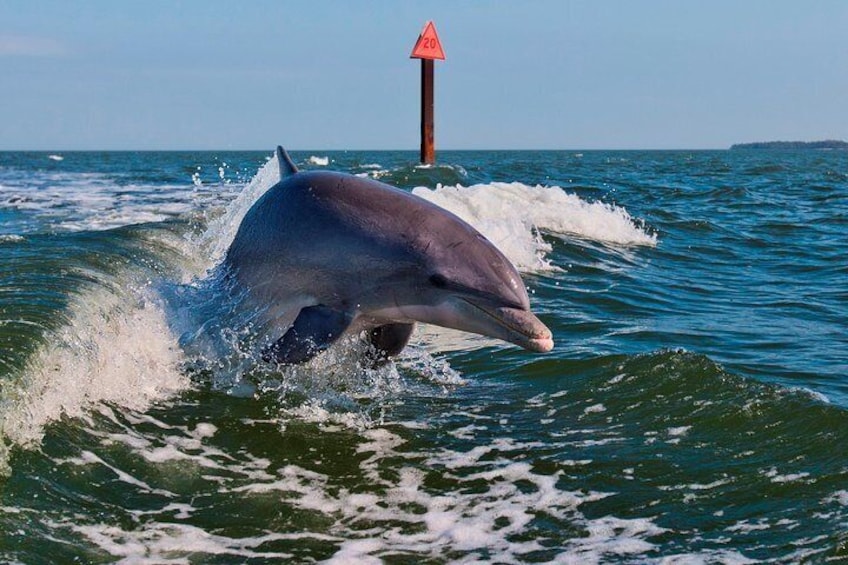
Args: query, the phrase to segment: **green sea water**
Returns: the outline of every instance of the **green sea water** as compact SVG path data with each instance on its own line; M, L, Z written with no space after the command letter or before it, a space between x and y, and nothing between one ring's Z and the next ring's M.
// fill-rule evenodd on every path
M185 347L192 323L206 320L206 280L215 269L246 210L275 180L269 152L0 153L0 561L14 563L376 563L779 563L848 561L848 238L848 153L840 151L671 152L529 151L440 152L438 167L416 167L413 152L291 152L300 167L361 174L413 192L463 216L502 249L521 271L535 311L553 331L556 347L549 355L535 355L500 342L436 328L419 328L406 352L385 368L362 368L354 351L332 350L309 365L280 372L238 349L239 335L225 355Z

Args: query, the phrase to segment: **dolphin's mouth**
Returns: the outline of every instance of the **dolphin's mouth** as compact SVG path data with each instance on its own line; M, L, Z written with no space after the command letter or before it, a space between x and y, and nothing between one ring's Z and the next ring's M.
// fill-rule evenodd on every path
M469 300L463 299L465 303L473 307L475 311L483 313L486 317L486 321L495 323L491 325L486 324L488 331L482 333L507 341L531 351L542 353L550 352L554 345L551 330L531 312L527 310L511 307L497 307L476 303Z

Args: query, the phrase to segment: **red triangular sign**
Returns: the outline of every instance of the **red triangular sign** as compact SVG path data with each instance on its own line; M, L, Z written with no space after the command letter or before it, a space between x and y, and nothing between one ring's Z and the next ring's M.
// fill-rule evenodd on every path
M436 59L445 60L445 56L434 25L430 20L425 26L417 41L409 58L430 59Z

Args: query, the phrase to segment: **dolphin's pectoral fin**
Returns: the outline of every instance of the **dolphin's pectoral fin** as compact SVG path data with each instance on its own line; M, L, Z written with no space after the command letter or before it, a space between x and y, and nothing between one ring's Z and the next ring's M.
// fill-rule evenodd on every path
M267 362L274 361L281 364L296 364L308 361L329 347L338 339L351 323L352 318L350 314L321 305L302 308L290 329L278 340L263 351L262 358Z
M408 342L414 328L414 324L394 323L379 326L371 330L368 335L368 340L374 349L374 356L373 363L380 364L386 361L390 357L396 355L401 352Z

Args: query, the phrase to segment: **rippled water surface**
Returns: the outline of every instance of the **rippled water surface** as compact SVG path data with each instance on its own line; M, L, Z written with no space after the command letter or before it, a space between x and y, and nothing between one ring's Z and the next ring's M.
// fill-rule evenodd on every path
M27 563L66 562L200 563L331 562L667 563L836 562L848 559L848 224L848 153L839 151L561 152L441 152L437 167L417 167L412 152L291 152L299 167L366 175L413 192L465 218L503 250L523 274L534 310L553 331L556 348L539 356L496 341L431 327L418 328L408 349L388 367L363 369L354 349L333 349L306 366L279 372L238 347L245 336L231 335L224 354L187 346L198 321L227 326L211 314L218 299L206 283L250 206L278 176L269 152L0 153L0 552L0 561Z

